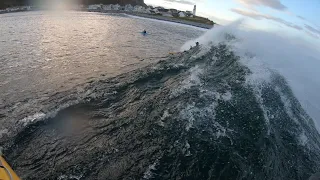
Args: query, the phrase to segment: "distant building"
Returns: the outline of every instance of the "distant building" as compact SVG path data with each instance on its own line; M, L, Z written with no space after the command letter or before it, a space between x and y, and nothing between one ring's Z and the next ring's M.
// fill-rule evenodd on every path
M88 10L101 10L102 8L102 4L92 4L94 5L89 5L88 8Z
M116 5L111 5L112 10L116 10L116 11L120 10L120 7L122 7L118 4L114 4Z
M20 9L16 7L12 8L6 8L7 13L8 12L13 12L21 10Z
M196 5L194 5L193 14L195 17L196 15Z
M134 9L134 8L131 4L127 4L126 6L125 4L125 11L133 11Z
M182 11L180 12L179 13L179 17L186 17L186 13Z
M112 10L112 5L103 5L102 8L104 10Z
M189 17L193 17L193 12L189 11L186 11L186 16Z
M134 10L132 11L142 13L146 13L146 8L142 6L136 5L138 6L134 6Z

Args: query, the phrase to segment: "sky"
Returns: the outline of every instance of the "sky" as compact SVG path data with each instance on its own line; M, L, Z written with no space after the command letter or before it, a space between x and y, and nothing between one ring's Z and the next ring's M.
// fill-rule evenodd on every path
M207 17L220 25L224 25L241 18L245 18L245 24L246 28L270 31L280 35L285 34L292 37L301 38L313 43L320 45L320 19L318 18L320 15L320 0L145 0L146 4L151 5L162 6L168 8L173 8L181 10L193 10L193 5L197 5L197 15Z

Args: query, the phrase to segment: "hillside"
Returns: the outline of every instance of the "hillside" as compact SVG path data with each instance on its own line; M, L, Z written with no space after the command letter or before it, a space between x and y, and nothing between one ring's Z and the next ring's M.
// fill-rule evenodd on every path
M123 4L141 5L145 5L144 2L144 0L76 0L81 4L86 4L84 5L93 4L118 4L125 5ZM0 9L10 7L16 6L31 5L35 5L29 2L31 1L27 0L0 0ZM41 0L37 0L39 1Z
M80 0L82 4L101 4L99 3L104 4L118 4L123 5L127 4L138 5L145 5L144 2L144 0Z

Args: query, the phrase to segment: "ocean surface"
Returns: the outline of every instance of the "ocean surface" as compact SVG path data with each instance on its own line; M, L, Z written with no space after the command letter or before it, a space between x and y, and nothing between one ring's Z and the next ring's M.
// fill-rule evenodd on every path
M101 76L106 76L110 77L122 73L144 66L152 62L158 61L170 53L179 51L181 46L188 40L194 39L205 31L197 28L158 21L145 20L118 14L110 15L95 13L69 12L23 12L21 13L0 14L0 60L1 64L0 69L0 107L15 104L18 106L32 105L37 99L46 98L54 93L75 87L75 85L81 84ZM144 37L141 33L145 29L149 33ZM5 129L3 125L0 130Z
M305 180L320 171L319 98L320 83L317 77L320 54L318 50L300 41L263 32L240 29L241 21L207 31L188 26L128 16L78 12L67 12L62 14L43 12L29 12L0 15L0 47L0 60L2 64L0 74L0 145L7 159L23 179L86 179L113 180L122 179L229 180L275 180L292 179ZM149 32L146 37L140 33L144 28ZM195 46L195 42L200 42L200 46Z

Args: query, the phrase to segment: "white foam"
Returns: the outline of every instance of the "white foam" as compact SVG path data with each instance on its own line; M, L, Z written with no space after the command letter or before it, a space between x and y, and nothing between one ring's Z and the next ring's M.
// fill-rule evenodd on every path
M208 116L212 117L214 120L216 114L215 109L217 105L215 102L217 102L217 100L229 101L232 99L232 95L230 91L223 93L216 92L214 89L209 90L202 87L202 84L201 79L199 76L203 73L203 69L198 66L195 66L189 70L190 74L189 77L182 82L180 87L171 94L176 95L180 94L186 90L191 88L193 86L198 86L201 93L200 97L208 96L206 97L212 98L213 102L209 105L204 108L199 108L195 106L195 103L191 104L187 104L185 108L180 112L180 117L185 120L187 121L185 128L188 132L192 127L193 129L194 123L198 120L197 116L203 117ZM225 136L227 131L231 132L233 130L225 128L222 126L217 122L213 122L217 130L215 135L217 139L218 138Z
M196 108L194 104L192 105L187 105L185 109L183 109L180 113L180 117L185 120L187 120L186 126L185 127L186 131L188 131L192 128L193 128L196 121L200 121L198 117L197 119L197 116L204 117L212 117L214 120L215 116L216 112L215 111L216 104L212 104L204 108ZM233 130L222 126L221 124L215 121L213 121L212 124L215 128L215 131L213 135L214 135L216 139L218 139L222 137L228 137L231 141L232 143L232 140L228 134L233 132ZM191 155L190 153L186 153L187 155ZM188 146L187 143L186 146Z
M170 115L168 111L169 110L165 110L161 118L161 120L165 120L166 118L170 117Z
M231 91L230 93L229 91L227 92L226 93L222 94L221 98L225 101L230 101L232 97Z
M77 176L75 175L62 175L58 177L58 180L63 180L74 179L79 180L84 176L82 175Z
M32 123L36 122L41 121L47 118L53 118L62 110L74 105L78 104L84 100L81 100L81 97L77 97L79 98L78 100L74 100L67 103L61 105L56 109L53 110L49 112L43 113L45 112L38 112L30 116L28 116L20 120L19 122L22 123L23 126L26 126ZM91 97L96 94L93 93L91 94L86 94L89 95L87 96L93 98ZM27 105L23 105L23 107L28 105L28 107L31 104L27 104ZM18 105L14 105L17 107L18 107Z
M197 110L194 105L187 105L186 108L181 111L181 117L186 120L187 120L187 123L185 128L187 132L188 131L192 128L195 121L194 112L195 111Z
M213 92L210 94L214 95L217 100L230 101L232 99L232 95L230 91L228 91L224 93Z
M149 179L153 178L153 172L152 171L156 170L156 166L158 165L158 160L155 161L155 162L148 167L144 174L143 179Z
M42 119L46 117L46 114L42 113L43 112L39 112L35 114L30 116L26 117L19 122L22 122L25 126L31 123Z
M200 85L201 83L199 76L199 74L200 76L203 72L204 71L197 66L196 66L190 69L190 71L191 73L189 79L187 79L187 80L183 82L184 86L188 88L193 85Z
M203 69L202 69L198 66L192 67L189 71L190 74L189 77L182 81L181 85L176 89L175 89L171 92L171 96L176 96L184 92L189 89L193 86L200 86L202 85L201 80L199 76L203 73Z
M185 147L183 148L183 152L186 157L188 157L192 155L190 151L190 147L191 147L189 143L188 142L187 140L185 143Z
M308 142L308 139L306 135L304 134L306 133L301 133L299 137L299 141L301 145L305 146Z
M217 122L214 122L214 126L218 129L217 130L215 135L217 139L221 137L228 137L226 133L227 131L231 131L229 132L233 131L229 129L222 126Z
M0 138L1 138L5 135L9 133L9 130L7 129L1 129L0 132Z
M263 83L256 82L255 84L251 84L253 87L254 93L255 91L255 96L258 102L260 107L262 110L266 125L268 129L267 130L267 134L269 135L271 130L270 129L270 119L269 114L270 114L268 109L265 106L263 102L262 93L262 89Z
M182 48L183 51L187 49L196 42L200 42L201 46L209 46L218 44L223 42L230 46L237 55L241 57L241 63L242 63L249 67L253 74L247 78L248 83L253 84L257 83L260 81L268 81L272 71L278 72L284 76L302 106L315 122L318 132L320 129L320 79L320 73L319 69L320 65L320 52L316 49L318 47L303 40L299 37L295 38L291 37L281 36L267 32L252 30L241 30L239 27L242 21L237 21L226 26L222 26L209 30L202 36L192 41L187 42ZM226 34L233 34L237 39L226 39Z
M287 113L290 118L293 119L296 124L300 125L300 122L294 117L294 113L292 111L292 107L288 98L285 94L283 94L279 88L274 89L276 90L276 92L280 94L281 100L283 103Z
M236 30L237 32L237 28L241 23L242 21L238 20L240 21L236 21L226 26L219 26L215 27L210 30L205 32L203 35L198 38L194 40L191 40L185 43L181 48L182 51L187 50L191 47L189 46L194 46L196 42L198 42L205 47L207 46L216 45L222 42L225 42L226 40L225 36L227 33L231 34L235 34Z
M170 118L170 114L168 110L165 110L162 116L158 122L158 125L164 127L165 125L165 123L163 121L167 119L169 116Z

